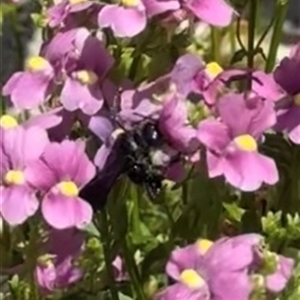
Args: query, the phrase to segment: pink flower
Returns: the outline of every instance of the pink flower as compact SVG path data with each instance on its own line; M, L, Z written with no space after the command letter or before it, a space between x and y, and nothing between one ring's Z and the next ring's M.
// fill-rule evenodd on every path
M278 85L285 91L288 96L288 100L281 108L278 112L278 121L275 127L276 130L286 132L291 140L292 141L297 144L300 144L300 87L300 74L299 70L300 66L300 42L292 50L290 56L284 58L274 72L274 78Z
M101 28L110 27L113 31L115 36L120 37L132 37L138 34L143 31L146 27L147 23L147 19L162 13L170 10L174 10L179 8L179 4L177 0L162 1L154 0L121 0L121 5L117 4L111 4L105 5L99 13L98 18L98 23Z
M207 161L209 177L211 178L223 175L230 184L239 189L245 191L252 191L257 190L264 182L271 185L276 183L279 179L278 171L275 162L270 158L258 152L258 142L266 130L271 128L276 123L276 116L273 102L263 100L257 97L245 99L243 94L237 94L229 93L218 100L217 109L221 119L207 119L199 123L198 130L198 138L205 146L207 150Z
M227 26L231 23L234 12L233 8L224 0L181 0L182 6L193 13L196 17L205 22L212 25L222 27Z
M16 72L6 83L3 88L2 94L6 96L9 95L12 101L16 108L23 109L30 109L35 108L42 104L47 100L53 86L54 72L52 65L44 58L40 56L36 56L30 58L27 62L26 70L22 72Z
M156 295L155 300L171 300L175 299L206 300L244 300L248 299L252 289L249 271L255 258L254 247L260 243L261 236L253 234L246 234L232 238L223 238L218 240L214 243L208 240L201 239L196 243L183 248L175 249L172 253L166 267L166 272L168 276L175 280L175 283Z
M56 72L63 83L60 100L66 110L73 112L79 109L85 114L92 115L101 109L104 101L101 85L110 68L112 67L114 60L106 50L102 42L97 37L93 37L87 29L83 28L78 28L57 35L43 50L44 54L55 67Z
M81 228L91 222L92 216L92 207L86 202L78 197L79 189L95 176L95 168L84 152L84 148L82 143L69 141L64 141L61 143L52 143L47 146L40 160L30 165L30 169L26 172L26 176L31 184L33 186L43 193L43 200L41 205L42 213L46 222L54 228L61 229L73 227Z
M45 294L53 292L54 290L66 287L76 282L82 278L83 274L82 270L74 264L74 260L80 255L84 240L84 236L79 232L72 229L65 230L51 230L47 241L45 245L43 245L43 252L45 253L38 257L37 264L35 270L35 275L38 285ZM60 247L63 243L64 247Z
M160 113L159 118L159 128L161 132L168 142L177 150L184 153L190 153L195 152L198 147L199 147L199 143L196 137L197 130L191 126L188 121L188 115L187 108L185 100L178 95L174 94L167 97L163 103L163 107Z
M11 120L2 120L0 129L1 139L0 146L1 168L0 204L0 213L5 221L12 225L22 224L24 222L37 211L39 204L36 194L36 190L30 186L26 173L30 171L30 165L39 159L45 148L49 142L46 131L41 128L35 126L26 128L19 126Z
M50 27L64 27L69 20L71 16L77 13L82 12L87 10L95 4L93 1L83 0L62 0L48 9L46 14L47 14L48 23Z

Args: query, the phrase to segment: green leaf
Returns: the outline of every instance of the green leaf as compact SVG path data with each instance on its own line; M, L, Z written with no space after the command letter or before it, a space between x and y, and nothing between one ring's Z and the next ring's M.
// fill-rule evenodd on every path
M241 208L236 204L238 203L223 203L223 206L226 211L231 219L235 221L240 222L244 213L245 213L245 210Z
M119 300L132 300L134 299L128 296L123 294L124 293L119 292L118 294Z
M94 236L100 238L100 233L92 221L91 223L86 226L82 229L82 231L88 233L89 235Z
M170 252L170 251L169 247L167 243L163 243L165 244L160 244L149 252L144 259L141 266L142 270L142 274L143 278L147 278L150 274L164 273L165 265L169 256Z
M231 59L230 64L234 64L241 61L247 54L247 52L243 49L239 49L241 50L236 51Z

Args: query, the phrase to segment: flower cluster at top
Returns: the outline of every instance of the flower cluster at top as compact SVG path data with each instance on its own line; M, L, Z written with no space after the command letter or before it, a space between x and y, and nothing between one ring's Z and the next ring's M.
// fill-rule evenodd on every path
M255 191L264 185L274 185L280 180L275 160L261 151L266 133L282 132L292 143L300 144L300 44L296 45L290 54L281 61L272 73L267 74L260 70L232 69L223 70L216 62L206 62L199 55L187 53L177 58L173 68L150 82L138 85L130 78L115 79L113 73L121 59L110 46L110 41L118 38L125 43L131 38L136 38L154 24L168 29L175 23L185 19L198 19L215 26L228 26L236 13L224 0L123 0L116 4L103 4L86 0L63 0L48 8L44 15L47 25L54 35L42 45L39 55L27 59L25 70L13 74L3 87L2 94L9 97L16 111L20 113L19 120L11 115L2 115L0 122L1 139L0 143L1 169L0 214L4 221L13 226L22 224L34 215L41 214L48 227L69 234L75 228L80 229L92 222L93 208L80 194L81 189L94 178L96 173L105 172L108 163L117 167L118 160L111 155L120 131L129 130L148 118L155 121L166 143L153 156L153 162L163 166L163 178L180 183L186 175L186 166L198 166L200 161L205 160L209 179L222 176L229 185L238 190L248 192ZM252 235L228 239L221 239L214 244L201 240L197 244L174 251L167 266L167 273L175 283L157 295L155 299L182 299L247 300L253 291L268 290L278 292L283 289L291 273L292 264L290 260L260 249L261 236ZM62 260L56 264L57 270L49 257L41 257L41 267L36 272L41 286L47 290L66 285L79 279L80 271L71 267L70 257L77 256L82 242L80 237L75 249L55 252ZM88 151L88 140L84 136L91 131L102 143L96 151ZM246 78L248 87L242 91L239 86L229 84L236 77ZM40 109L43 113L23 119L27 111ZM102 29L102 36L95 34L95 28ZM73 136L78 132L82 133L80 139ZM107 194L108 186L103 186L103 193Z

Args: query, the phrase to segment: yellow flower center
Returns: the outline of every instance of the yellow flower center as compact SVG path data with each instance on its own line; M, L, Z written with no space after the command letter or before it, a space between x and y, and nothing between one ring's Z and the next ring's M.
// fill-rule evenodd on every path
M70 5L71 4L75 4L87 2L87 0L69 0Z
M135 7L139 5L140 4L140 0L121 0L121 4L126 7Z
M81 70L83 71L79 71L76 73L76 77L82 84L87 85L91 85L95 84L98 79L97 75L93 72L91 71Z
M201 254L205 254L211 247L213 244L213 242L209 240L205 239L199 239L196 243L198 248L201 253Z
M40 56L33 56L28 59L26 63L26 69L30 71L39 71L43 70L47 68L49 63L48 62L47 60Z
M21 171L15 170L11 170L7 172L4 178L4 181L8 184L21 185L25 183L25 176L23 172Z
M214 78L219 75L219 74L223 72L223 70L221 66L216 62L211 62L206 65L206 69L205 69L207 74L212 78Z
M58 186L59 189L62 194L69 197L74 197L78 196L79 192L79 190L76 184L72 181L63 181L59 183Z
M191 269L186 269L180 274L180 278L182 282L190 288L200 288L205 282L203 279L195 270Z
M234 141L238 147L242 150L250 152L256 151L258 146L255 140L251 135L247 134L243 135L242 135L235 138Z
M294 103L298 106L300 106L300 93L294 96Z
M0 122L0 126L6 129L13 128L18 126L18 124L17 120L13 117L9 115L3 115L2 117L1 115Z

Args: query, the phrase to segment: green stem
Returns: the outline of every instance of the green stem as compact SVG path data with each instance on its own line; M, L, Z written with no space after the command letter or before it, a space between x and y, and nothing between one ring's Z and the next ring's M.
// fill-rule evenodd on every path
M140 215L139 202L141 198L142 200L142 195L140 189L136 186L132 184L131 185L131 190L132 202L130 202L130 210L132 223L134 232L140 232Z
M129 246L129 241L127 236L125 236L122 242L123 254L124 262L125 260L126 269L129 274L135 296L134 299L142 300L146 300L147 299L141 284L140 275L133 256Z
M0 110L0 116L4 115L6 112L6 105L4 97L0 95L0 103L1 101Z
M220 62L220 33L218 29L212 26L211 27L211 47L212 57L213 61Z
M266 27L259 40L257 43L256 48L255 46L256 50L255 53L258 50L268 34L273 25L275 20L274 16L273 16L270 22L267 27Z
M275 15L275 20L273 33L270 44L268 56L265 68L266 73L267 72L271 72L275 66L278 48L281 40L282 33L282 29L285 19L288 7L289 0L277 0L277 2L274 17Z
M134 50L134 57L130 67L128 76L134 83L135 79L138 69L141 59L141 54L137 53L136 54Z
M101 215L98 215L96 219L96 225L101 233L101 236L103 245L104 257L109 284L110 291L112 300L119 300L118 293L118 292L115 286L114 276L112 264L111 249L110 250L111 242L111 241L109 229L109 224L106 210L104 209L101 213Z
M300 153L299 146L293 145L292 150L293 157L292 162L290 169L290 179L288 182L289 188L289 192L288 197L289 199L287 203L285 201L285 206L287 206L287 212L292 214L297 212L300 213L300 180L299 175L300 159L299 161Z
M256 20L256 16L258 5L257 0L252 0L250 1L249 14L249 19L248 42L247 61L247 65L249 69L253 69L254 65L254 61L255 53L254 51L255 47L255 38ZM250 79L250 84L251 86L252 79Z
M241 36L241 18L239 17L237 18L236 29L236 37L239 45L242 50L246 51L246 49L243 43Z
M234 25L230 25L228 33L229 33L229 38L231 49L231 53L235 53L236 51L236 46L235 33L235 29Z
M22 44L22 33L20 30L20 26L18 18L18 14L17 10L14 10L11 16L12 18L13 27L15 40L17 48L18 62L18 68L22 69L24 60L25 57L24 48Z
M36 260L37 258L37 251L38 247L37 243L39 239L39 231L38 224L34 218L29 224L30 226L29 239L29 243L27 249L27 269L30 275L29 277L30 287L30 299L33 300L40 300L40 294L36 283L34 270L36 266L37 262Z

